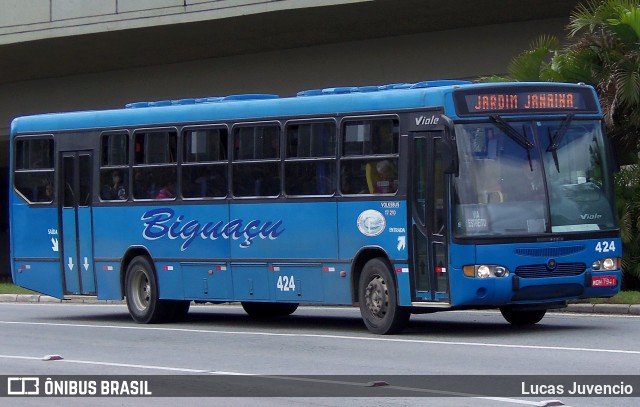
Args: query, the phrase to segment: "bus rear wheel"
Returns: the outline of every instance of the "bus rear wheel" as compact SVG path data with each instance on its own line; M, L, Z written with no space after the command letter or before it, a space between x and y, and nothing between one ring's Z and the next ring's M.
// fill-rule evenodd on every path
M522 310L511 308L506 307L502 307L500 310L504 319L512 325L521 326L533 325L541 321L546 314L546 310Z
M410 317L410 311L406 308L398 306L397 292L394 278L386 261L380 258L375 258L368 261L363 268L359 283L359 304L362 317L365 324L369 331L376 334L393 334L398 333L404 329Z
M153 267L149 258L145 256L139 256L134 258L127 269L125 277L125 290L126 300L129 312L133 320L138 323L158 323L166 321L171 315L173 308L173 303L167 300L160 300L157 280Z
M244 310L249 316L259 318L269 318L282 317L290 315L297 310L299 303L279 303L257 302L240 302Z

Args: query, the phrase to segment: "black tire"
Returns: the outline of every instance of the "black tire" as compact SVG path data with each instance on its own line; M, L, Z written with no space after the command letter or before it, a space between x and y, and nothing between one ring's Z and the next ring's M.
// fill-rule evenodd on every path
M165 322L171 315L173 306L171 301L167 300L159 300L159 292L156 275L153 267L149 258L145 256L139 256L134 258L127 268L125 279L125 291L127 304L130 315L135 322L147 324Z
M257 318L271 318L288 316L297 310L299 304L295 303L279 303L257 302L241 302L242 307L249 316Z
M390 267L387 262L380 258L375 258L368 261L365 265L360 276L358 293L360 310L364 322L368 330L376 334L395 334L401 332L406 326L410 317L410 310L398 305L396 285Z
M502 307L504 308L500 308L502 315L506 321L513 325L520 326L534 325L542 320L546 313L546 310L520 310L512 308Z

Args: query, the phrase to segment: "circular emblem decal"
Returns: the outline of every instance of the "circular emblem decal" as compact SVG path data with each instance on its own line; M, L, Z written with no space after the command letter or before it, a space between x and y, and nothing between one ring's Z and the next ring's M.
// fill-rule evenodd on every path
M378 211L369 209L365 211L360 214L357 221L357 225L360 232L366 236L376 236L381 234L384 230L386 226L386 221L383 215Z

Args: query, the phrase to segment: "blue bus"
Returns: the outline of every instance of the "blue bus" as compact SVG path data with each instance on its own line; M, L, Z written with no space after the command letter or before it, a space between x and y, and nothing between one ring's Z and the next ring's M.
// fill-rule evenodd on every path
M308 90L291 97L257 94L133 103L122 109L49 114L16 118L11 125L10 221L12 277L17 285L58 298L89 295L101 300L126 299L132 320L143 324L184 319L192 302L240 302L248 315L276 317L292 314L300 304L358 305L366 327L375 334L399 333L413 314L449 310L498 308L509 324L526 325L538 323L549 309L564 307L569 300L616 295L621 285L621 244L614 203L612 150L603 129L603 115L593 88L582 84L528 83L476 84L464 81L428 81L418 83Z

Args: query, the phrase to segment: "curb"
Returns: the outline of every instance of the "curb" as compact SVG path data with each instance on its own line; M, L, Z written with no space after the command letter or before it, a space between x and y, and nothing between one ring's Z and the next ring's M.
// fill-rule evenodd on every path
M640 315L640 304L602 304L576 303L574 304L568 304L567 308L550 310L556 312L566 312L590 314L632 315ZM98 300L94 297L90 298L79 298L77 297L63 300L49 296L43 295L15 294L0 294L0 303L62 303L107 304L126 304L125 300Z
M14 302L21 303L73 303L96 304L126 304L125 300L98 300L94 297L82 298L74 298L62 300L54 297L44 295L16 294L0 294L0 303L10 303Z
M570 304L564 309L558 310L562 312L587 313L603 314L622 315L640 315L640 304L600 304L579 303L575 304Z

